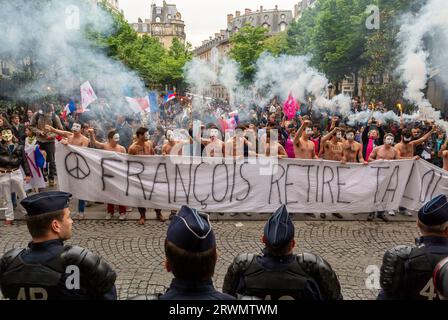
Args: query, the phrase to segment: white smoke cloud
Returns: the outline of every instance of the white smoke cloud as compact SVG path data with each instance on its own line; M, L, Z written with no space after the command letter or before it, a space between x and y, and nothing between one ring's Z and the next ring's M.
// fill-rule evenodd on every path
M427 46L431 42L438 46L448 43L448 6L446 0L428 0L417 15L407 14L402 18L400 31L398 37L401 55L400 64L397 71L399 72L401 80L405 83L406 87L404 94L404 98L419 106L418 116L420 120L435 120L438 125L448 129L448 124L440 119L440 112L435 110L425 96L423 92L427 85L430 73L431 67L438 67L433 63L439 60L437 56L431 56ZM448 48L439 51L446 52Z
M79 86L86 81L90 81L99 98L107 98L114 106L121 101L125 86L137 96L145 96L146 92L144 84L139 78L137 74L129 70L121 63L109 58L88 39L84 31L86 27L106 35L111 35L114 31L113 20L109 13L101 9L90 1L72 1L68 0L32 1L23 0L7 1L2 0L0 6L0 29L3 33L0 37L0 57L7 58L15 61L16 65L20 65L22 59L27 59L31 57L39 70L43 70L31 84L20 87L15 97L31 101L45 96L49 93L75 97L79 99ZM79 14L79 28L75 28L77 20L70 8L74 8ZM50 88L51 92L45 89Z

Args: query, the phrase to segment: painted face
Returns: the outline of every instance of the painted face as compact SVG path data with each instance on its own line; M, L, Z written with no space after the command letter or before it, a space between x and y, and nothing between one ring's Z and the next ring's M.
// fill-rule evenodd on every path
M410 136L406 137L405 135L403 138L404 143L410 143L412 141L412 137Z
M113 136L113 141L118 142L120 141L120 136L118 133Z
M387 138L386 136L385 143L388 145L393 145L394 143L394 138L390 136L388 136Z
M219 131L216 129L211 129L210 132L210 137L213 138L217 138L219 134Z
M166 134L166 136L169 141L173 141L174 139L174 134L172 130L168 130Z
M8 142L12 141L13 137L12 131L10 130L3 130L1 134L2 134L2 140L6 142Z
M149 132L145 132L144 137L145 141L151 140L150 139L150 137Z
M81 131L81 125L77 123L74 123L72 127L72 131L76 133Z
M308 137L312 137L314 134L313 129L309 128L308 129L307 127L305 132Z
M351 133L347 133L346 136L347 140L352 141L353 141L355 137L354 133L350 132Z
M342 132L338 132L336 135L337 139L342 139L343 135L342 137Z

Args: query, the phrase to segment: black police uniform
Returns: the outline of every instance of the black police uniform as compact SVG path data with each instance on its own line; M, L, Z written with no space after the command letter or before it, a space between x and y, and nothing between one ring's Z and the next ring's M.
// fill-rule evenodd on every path
M445 259L439 263L434 271L433 280L434 278L434 285L439 295L439 297L443 300L448 300L448 258Z
M433 272L438 263L448 256L448 238L432 236L419 238L416 242L416 246L405 246L401 245L387 251L384 256L381 269L380 282L382 289L378 296L378 300L437 300L438 298L433 282ZM448 204L446 196L439 196L432 200L419 211L419 219L422 224L429 226L434 226L441 225L448 221Z
M116 274L104 260L85 249L75 246L64 246L63 241L56 239L40 243L30 243L28 249L14 249L6 253L0 260L0 288L4 297L15 300L84 300L88 299L103 300L116 300L117 295L115 286ZM38 193L21 201L29 216L62 210L68 206L70 194L59 192Z
M178 214L173 217L167 232L167 240L183 250L193 253L197 253L204 252L216 247L216 240L209 220L209 216L183 205ZM200 281L188 281L184 279L174 278L167 292L159 297L160 300L234 300L235 298L229 295L218 292L214 287L211 279Z
M223 292L239 298L252 297L268 300L331 300L342 299L340 284L336 275L329 264L319 256L309 253L304 253L299 255L275 256L265 249L262 255L245 254L238 256L230 266L224 279ZM294 238L294 226L284 205L269 219L266 225L264 235L268 244L275 249L283 247L291 242Z

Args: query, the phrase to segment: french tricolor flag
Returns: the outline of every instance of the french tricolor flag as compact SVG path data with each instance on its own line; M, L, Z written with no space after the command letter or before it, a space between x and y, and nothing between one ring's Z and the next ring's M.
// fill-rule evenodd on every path
M169 102L175 99L176 97L176 93L171 92L167 92L169 93L165 96L165 103L168 102Z

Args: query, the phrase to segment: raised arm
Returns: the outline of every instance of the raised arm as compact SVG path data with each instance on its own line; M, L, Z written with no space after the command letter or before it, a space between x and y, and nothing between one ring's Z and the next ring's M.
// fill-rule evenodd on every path
M46 124L45 129L52 133L54 133L58 135L62 136L66 138L68 138L73 135L72 133L67 131L59 130L49 125L47 125Z
M308 119L307 121L304 121L299 129L296 134L294 138L294 143L295 145L299 145L300 144L300 140L302 136L303 132L306 128L308 128L311 123Z
M421 138L417 140L411 142L412 145L416 146L420 145L429 140L429 139L436 130L436 126L433 126L432 129Z
M94 129L90 128L92 129L88 129L89 136L91 144L95 146L95 147L99 149L104 149L106 144L98 142L95 137Z

